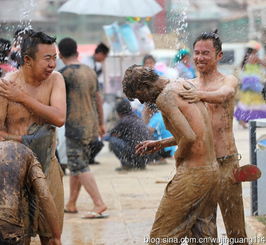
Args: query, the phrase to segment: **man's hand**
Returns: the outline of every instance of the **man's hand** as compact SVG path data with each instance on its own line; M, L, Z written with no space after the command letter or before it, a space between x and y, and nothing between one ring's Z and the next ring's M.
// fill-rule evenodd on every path
M8 133L4 131L0 131L0 141L5 141L8 134Z
M8 99L9 100L16 102L21 102L25 94L22 89L16 82L12 81L7 81L3 79L0 79L0 95Z
M61 240L59 239L54 238L49 240L49 245L62 245Z
M152 140L148 140L146 141L141 142L137 145L136 145L135 149L135 153L140 155L144 155L153 153L161 149L162 148L162 144L161 146L160 142Z
M185 84L184 85L183 84L184 90L180 92L179 93L180 96L189 103L193 103L198 102L202 99L202 92L197 90L197 89L193 87L189 87Z
M105 126L103 125L99 125L98 132L100 137L102 138L105 134L106 133Z

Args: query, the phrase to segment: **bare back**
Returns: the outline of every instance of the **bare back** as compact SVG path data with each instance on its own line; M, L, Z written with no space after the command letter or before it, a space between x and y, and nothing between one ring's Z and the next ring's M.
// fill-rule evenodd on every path
M24 135L27 133L27 129L34 123L40 124L44 124L45 122L44 120L29 111L23 104L11 101L8 101L8 104L6 114L6 129L8 133L16 135ZM34 86L26 83L21 72L17 71L9 76L5 79L14 81L27 93L34 98L40 102L45 105L50 105L50 98L53 87L53 83L55 79L56 72L52 73L47 80L42 81L39 86Z
M212 126L214 141L215 150L217 158L236 153L237 151L233 134L233 119L235 100L234 96L222 103L206 103L210 114ZM204 84L199 82L198 79L193 80L199 85L199 90L206 91L215 91L219 89L224 85L226 80L231 78L228 76L221 75L214 83L208 83Z
M182 90L183 84L188 82L184 81L181 81L179 82L173 82L167 85L157 100L158 102L157 104L162 112L167 129L171 132L179 145L181 138L187 133L192 130L195 134L196 138L191 147L189 152L184 159L183 163L189 167L196 166L206 166L211 165L216 162L214 149L213 144L213 140L210 120L207 109L203 103L201 102L190 104L184 100L178 95L178 91ZM182 123L186 127L179 128Z

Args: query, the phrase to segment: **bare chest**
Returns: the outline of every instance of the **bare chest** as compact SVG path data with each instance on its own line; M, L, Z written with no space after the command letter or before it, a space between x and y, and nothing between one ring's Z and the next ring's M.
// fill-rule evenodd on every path
M28 108L21 103L19 103L10 101L8 102L7 115L7 126L8 130L10 133L19 134L25 134L28 128L31 124L35 122L38 123L42 123L42 120ZM49 105L50 101L50 97L51 91L49 87L45 84L46 85L41 85L38 87L25 86L21 86L24 91L30 96L36 100L36 102L39 102L46 105Z

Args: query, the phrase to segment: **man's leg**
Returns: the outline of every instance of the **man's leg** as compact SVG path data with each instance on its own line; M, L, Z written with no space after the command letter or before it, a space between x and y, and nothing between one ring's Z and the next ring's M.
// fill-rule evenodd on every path
M78 198L81 187L81 182L80 184L79 176L70 176L70 194L68 204L67 202L65 212L76 213L77 211L76 203Z
M233 239L242 238L247 238L245 227L244 211L242 195L242 188L241 183L233 183L232 178L232 173L235 168L239 167L238 160L225 161L227 162L220 163L221 177L221 183L220 185L221 191L218 202L220 207L228 238L235 238ZM233 244L247 244L249 243L237 243L237 242Z
M90 196L92 198L94 205L93 209L90 211L95 212L100 214L103 212L107 209L107 207L103 201L94 177L92 173L88 171L83 173L82 173L78 176L81 184L83 186Z

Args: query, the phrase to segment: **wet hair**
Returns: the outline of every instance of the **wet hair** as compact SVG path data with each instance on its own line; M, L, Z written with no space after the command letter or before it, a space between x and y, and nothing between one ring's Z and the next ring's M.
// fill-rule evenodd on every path
M59 42L58 46L60 54L65 58L67 58L72 56L77 55L77 44L75 40L71 38L64 38Z
M156 59L151 55L147 54L149 55L145 55L143 59L143 66L147 60L151 60L155 63L156 63Z
M34 59L35 59L35 55L38 50L38 45L41 44L46 44L51 45L55 43L56 42L56 38L48 35L43 32L36 32L32 30L22 41L21 46L21 59L22 65L24 64L24 60L25 56L28 56Z
M247 62L249 58L249 57L255 49L251 48L247 48L245 54L241 63L241 69L243 69Z
M0 62L2 63L7 61L11 48L11 43L10 41L6 39L0 38Z
M20 45L21 44L23 39L35 31L33 29L29 27L24 27L26 28L19 28L15 31L14 36L13 36L16 43L16 45Z
M149 68L138 65L131 65L126 71L122 82L123 90L123 91L127 97L131 100L135 98L135 93L137 90L141 90L146 87L146 88L150 88L159 77L158 74L156 74L154 70Z
M109 49L104 43L100 43L100 45L99 43L95 50L95 54L98 53L102 53L106 55L108 55L109 51Z
M194 48L197 42L203 40L212 40L214 48L215 48L216 52L217 55L221 50L222 52L222 43L218 34L218 30L217 29L212 32L204 32L199 35L196 39L193 44L193 48Z
M132 108L130 103L127 99L123 99L119 101L116 105L116 112L121 115L125 115L133 113L132 112Z

